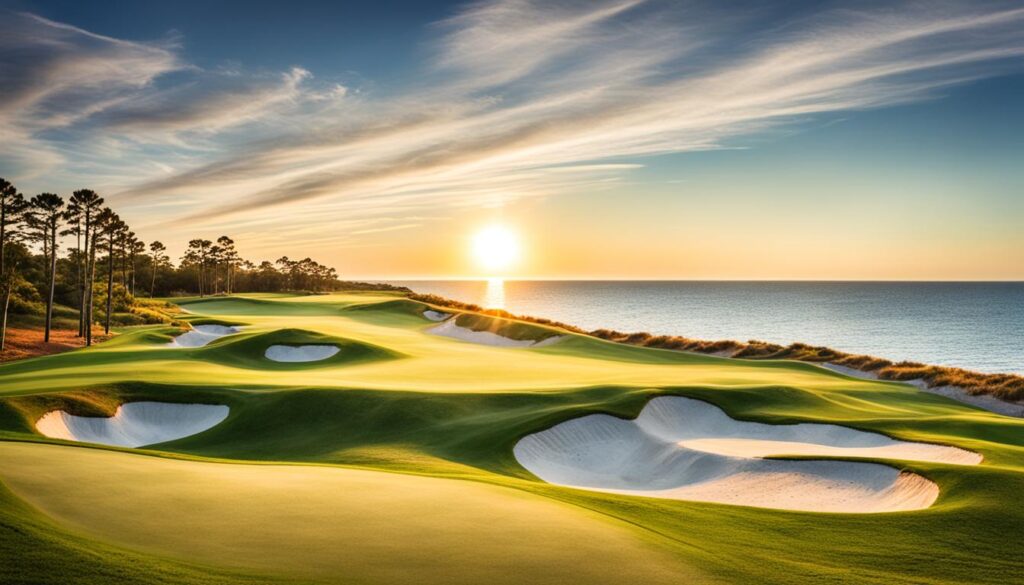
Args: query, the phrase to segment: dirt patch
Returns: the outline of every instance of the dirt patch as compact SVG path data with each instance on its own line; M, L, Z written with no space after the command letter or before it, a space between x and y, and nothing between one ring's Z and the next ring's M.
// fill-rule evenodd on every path
M85 339L77 336L77 330L52 329L49 343L43 341L44 334L42 328L8 328L6 336L5 348L0 354L0 362L6 362L46 355L54 354L81 348L85 346ZM95 328L93 334L93 343L98 343L113 337L113 334L104 336L102 328Z

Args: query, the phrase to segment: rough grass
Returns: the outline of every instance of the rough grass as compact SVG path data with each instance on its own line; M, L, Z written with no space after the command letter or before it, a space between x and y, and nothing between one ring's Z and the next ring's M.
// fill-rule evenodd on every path
M785 346L757 340L742 342L731 340L707 341L680 336L656 335L645 332L625 333L608 329L599 329L587 332L578 327L548 319L513 314L503 310L484 309L477 305L448 299L437 295L412 293L409 298L441 308L451 308L504 318L540 324L615 342L653 348L694 352L744 359L785 359L821 363L826 362L849 367L876 375L883 380L904 381L923 379L929 387L956 386L974 395L990 395L1009 401L1024 401L1024 376L1012 374L989 374L954 367L938 366L905 361L895 362L879 357L846 353L826 347L795 343Z
M929 387L957 386L974 395L988 394L1009 401L1024 401L1024 376L1012 374L988 374L952 367L929 365L908 361L896 362L873 356L846 353L826 347L795 343L786 346L754 340L745 343L734 341L705 341L676 336L657 336L646 333L626 333L605 329L589 332L593 336L617 342L648 347L689 351L747 359L782 359L837 364L877 375L880 379L897 381L924 380Z

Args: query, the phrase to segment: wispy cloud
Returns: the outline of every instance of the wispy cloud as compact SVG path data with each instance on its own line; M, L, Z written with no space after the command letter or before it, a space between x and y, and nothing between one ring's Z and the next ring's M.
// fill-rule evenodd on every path
M0 126L6 138L0 142L0 155L25 174L40 173L61 165L81 163L77 147L86 143L92 151L106 152L121 161L153 144L182 146L182 134L193 133L211 138L234 127L262 121L270 114L286 114L300 99L321 102L343 97L345 89L338 86L322 91L300 87L312 75L298 67L282 73L246 73L233 70L205 71L182 60L176 38L146 43L112 38L29 14L4 12L0 21ZM102 155L89 155L89 164L103 167ZM222 146L214 141L203 145L223 155ZM134 172L122 166L119 173L127 179Z
M378 96L332 84L318 85L306 70L242 75L200 71L183 63L172 43L139 44L110 39L24 14L0 28L2 75L13 89L0 100L0 124L16 129L15 138L57 153L86 136L103 136L109 149L130 154L132 169L109 167L105 180L131 206L173 199L176 220L220 225L257 226L266 207L290 205L291 229L324 229L337 219L375 218L363 233L408 227L407 215L602 186L643 163L644 156L734 146L738 138L826 113L878 107L929 98L946 86L1019 68L1024 49L1024 9L980 2L904 4L897 8L847 9L794 16L783 26L760 27L764 14L731 14L713 4L632 0L581 2L496 0L474 3L439 24L420 75L398 95ZM48 142L41 129L65 128L64 142ZM185 70L184 80L164 84L163 77Z
M92 122L112 131L130 134L144 140L153 133L190 131L210 133L261 119L276 107L290 105L301 96L301 83L310 77L310 72L300 68L294 68L284 74L268 76L241 76L220 73L202 74L190 82L141 95L129 102L106 108L92 117Z

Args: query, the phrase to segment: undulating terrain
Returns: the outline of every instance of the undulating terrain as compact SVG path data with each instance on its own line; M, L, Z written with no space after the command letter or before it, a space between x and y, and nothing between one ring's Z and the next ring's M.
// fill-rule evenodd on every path
M1020 580L1024 537L1024 421L982 411L904 384L851 378L805 362L733 359L624 345L533 324L427 306L396 293L361 292L326 295L264 295L179 299L181 326L135 326L92 348L0 365L0 577L3 583L793 583L1006 583Z

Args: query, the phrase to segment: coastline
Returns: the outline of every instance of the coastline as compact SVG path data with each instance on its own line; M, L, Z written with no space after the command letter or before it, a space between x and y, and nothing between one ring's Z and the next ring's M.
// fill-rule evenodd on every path
M1013 417L1024 418L1024 403L1006 401L991 395L983 394L971 394L963 389L956 386L930 386L922 379L901 381L916 387L921 391L942 396L992 412ZM853 377L871 380L879 380L878 374L832 363L820 363L819 365L830 370Z
M576 326L544 318L515 314L499 309L486 309L476 304L463 302L433 294L412 292L406 293L408 298L440 308L455 309L561 328L568 331L614 342L653 348L697 353L737 359L787 359L812 363L839 373L861 378L906 383L928 393L940 395L975 407L1007 416L1024 417L1024 376L1013 374L988 374L955 367L938 366L908 361L895 362L881 357L846 353L826 347L795 343L786 346L755 340L744 342L732 340L700 340L679 336L655 335L645 332L626 333L608 329L586 330Z

